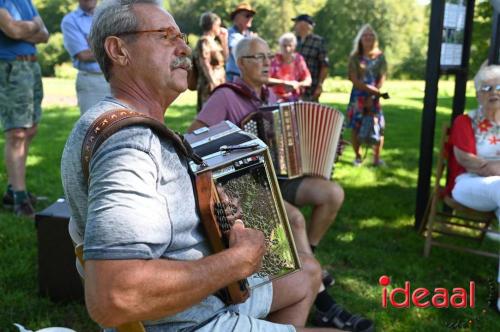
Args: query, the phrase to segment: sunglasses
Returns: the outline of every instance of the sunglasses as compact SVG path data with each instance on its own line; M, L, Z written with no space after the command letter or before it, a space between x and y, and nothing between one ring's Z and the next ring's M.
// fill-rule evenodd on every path
M500 84L498 84L494 86L492 85L482 85L479 90L482 92L490 92L494 90L498 92L499 90L500 92Z

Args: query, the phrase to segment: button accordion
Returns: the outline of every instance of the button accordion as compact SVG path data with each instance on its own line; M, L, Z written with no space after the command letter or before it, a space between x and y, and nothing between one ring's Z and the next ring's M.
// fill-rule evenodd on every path
M343 126L344 116L340 111L328 106L312 102L294 102L292 103L284 103L260 108L259 111L251 113L241 121L240 126L243 130L258 136L269 146L272 160L279 178L293 178L305 175L319 176L327 179L331 178L334 163L338 145Z
M214 126L201 128L190 134L185 135L185 139L197 155L203 158L201 166L191 161L190 167L193 172L200 216L212 249L216 252L226 249L228 245L226 234L231 225L228 219L228 207L224 202L236 202L245 227L261 230L264 234L267 248L260 271L248 278L253 278L252 287L256 287L277 278L285 276L300 269L300 262L294 242L268 149L264 142L255 136L245 132L228 120ZM248 279L229 286L222 291L222 298L227 303L242 303L249 295ZM235 206L229 206L230 211ZM221 199L222 192L225 197Z

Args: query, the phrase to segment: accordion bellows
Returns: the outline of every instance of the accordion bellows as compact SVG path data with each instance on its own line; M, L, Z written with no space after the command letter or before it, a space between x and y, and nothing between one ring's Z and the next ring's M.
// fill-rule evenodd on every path
M311 102L298 102L294 103L282 103L278 105L262 107L258 112L251 113L241 122L241 126L245 131L255 134L265 142L269 147L276 173L278 177L293 178L305 175L319 176L327 179L331 178L334 163L338 145L344 121L344 115L339 111L329 106Z

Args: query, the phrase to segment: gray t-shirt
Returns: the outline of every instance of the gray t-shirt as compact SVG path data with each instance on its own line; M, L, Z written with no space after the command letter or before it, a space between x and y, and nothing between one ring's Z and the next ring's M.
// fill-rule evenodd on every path
M191 180L187 170L187 161L177 154L171 142L158 136L146 126L132 126L115 133L101 145L92 158L89 169L90 176L88 184L82 173L80 160L82 143L87 130L95 119L106 111L119 108L129 108L114 99L108 98L93 107L78 120L69 137L64 150L61 163L62 178L65 194L71 208L70 233L75 243L84 243L84 259L100 260L111 259L151 259L194 260L202 258L210 253L196 209L195 200ZM178 314L153 322L145 322L145 324L161 324L161 330L168 331L196 325L226 309L224 303L214 296L209 296L199 304Z

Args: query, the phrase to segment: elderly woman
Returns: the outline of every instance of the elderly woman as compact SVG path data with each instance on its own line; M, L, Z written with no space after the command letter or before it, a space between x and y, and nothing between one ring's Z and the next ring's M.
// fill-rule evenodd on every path
M197 111L199 112L210 94L217 86L225 82L225 71L224 66L228 55L227 30L221 26L221 20L219 16L211 12L204 12L200 18L200 24L203 34L198 41L194 51L193 58L198 71L198 75L197 88L198 94Z
M385 121L380 104L379 98L382 94L380 90L386 78L387 64L383 53L378 46L378 38L374 30L369 24L365 24L358 32L353 44L353 49L350 55L348 69L348 78L353 84L347 113L349 120L349 127L352 128L352 135L351 139L355 154L354 166L358 166L362 164L361 147L361 143L358 138L359 131L361 126L363 114L371 114L378 125L380 130L379 142L374 145L374 165L378 166L383 164L380 155L383 146L384 138L383 132L385 125Z
M280 101L295 101L299 100L304 91L303 89L311 85L312 79L306 63L303 57L295 51L297 40L294 34L289 32L284 34L280 37L279 42L281 53L277 53L271 62L271 68L269 84L273 86L273 91L277 96Z
M452 197L461 204L480 211L495 211L498 219L500 220L500 66L493 65L481 68L475 78L475 86L479 105L478 109L465 115L461 115L456 118L453 124L450 137L450 143L453 148L453 153L450 159L450 176L448 182L448 191L451 191ZM497 301L497 308L500 312L500 296ZM500 291L500 272L498 279Z

